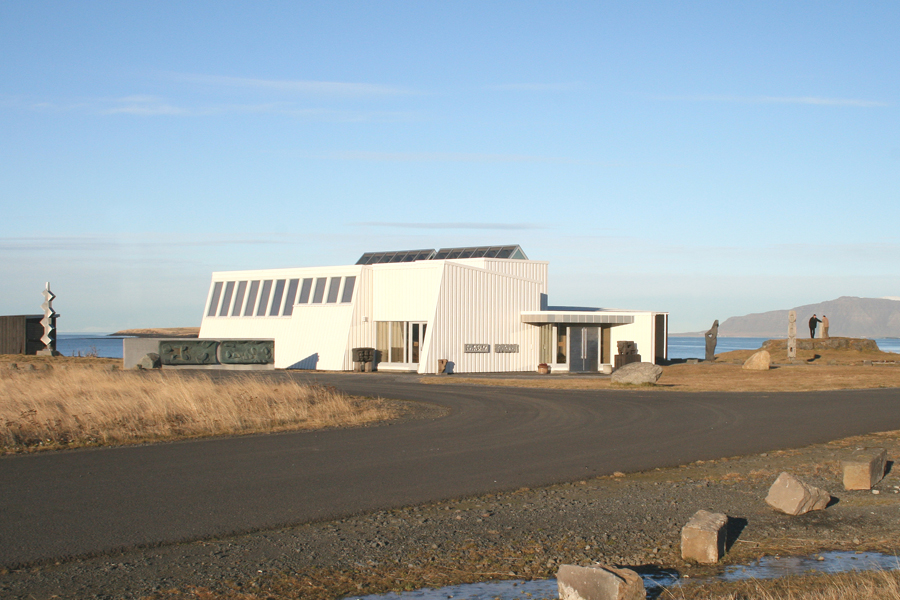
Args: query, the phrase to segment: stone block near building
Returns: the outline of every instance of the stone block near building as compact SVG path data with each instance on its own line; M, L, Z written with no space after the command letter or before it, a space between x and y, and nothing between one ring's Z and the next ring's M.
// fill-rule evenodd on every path
M777 510L793 516L801 515L814 510L823 510L831 500L830 494L822 489L808 485L792 475L782 472L771 487L765 500L771 506Z
M634 362L616 369L611 376L611 381L614 383L638 385L645 384L654 384L658 381L662 374L662 368L656 364L641 362Z
M843 482L845 490L870 490L884 477L887 459L886 449L881 448L859 449L842 461L843 477Z
M749 357L742 365L742 369L746 370L767 371L770 369L771 363L771 357L768 351L764 350L760 350Z
M136 368L144 370L160 369L162 365L160 357L157 353L146 353L137 364Z
M560 600L644 600L646 596L646 590L642 579L636 572L629 569L617 568L611 566L597 565L586 567L571 565L562 565L557 572L557 583Z
M681 542L681 548L682 558L704 564L714 564L725 554L725 548L728 517L724 514L699 509L682 529Z

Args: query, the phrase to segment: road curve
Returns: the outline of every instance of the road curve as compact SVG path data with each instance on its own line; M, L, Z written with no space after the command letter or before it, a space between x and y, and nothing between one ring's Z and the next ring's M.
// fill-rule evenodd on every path
M352 393L435 403L451 410L446 417L406 421L386 426L268 435L6 457L0 459L0 565L9 567L69 557L258 530L479 493L579 479L619 471L635 471L706 459L800 446L868 432L900 429L900 392L890 389L804 393L688 393L641 391L572 391L451 385L424 385L412 376L337 374L331 375L276 372L266 376L314 379Z

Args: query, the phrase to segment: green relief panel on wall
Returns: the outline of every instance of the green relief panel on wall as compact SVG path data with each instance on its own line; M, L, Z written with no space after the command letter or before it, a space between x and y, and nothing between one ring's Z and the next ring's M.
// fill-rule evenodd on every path
M159 355L163 365L205 365L218 364L217 353L219 342L206 340L180 340L176 341L160 341L159 346Z
M220 342L219 358L222 364L270 364L274 363L274 340L263 341L243 340L227 340Z

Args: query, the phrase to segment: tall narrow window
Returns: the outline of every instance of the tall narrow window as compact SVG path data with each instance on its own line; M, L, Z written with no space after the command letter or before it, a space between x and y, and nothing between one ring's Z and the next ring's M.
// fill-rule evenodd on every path
M327 282L327 278L317 278L316 280L312 303L322 303L324 298L325 288Z
M260 298L256 316L265 316L268 305L269 296L271 291L272 284L272 280L265 280L262 285L262 289L260 293Z
M309 302L310 294L312 286L313 279L309 278L303 279L303 281L298 302L300 304L305 304Z
M234 282L227 282L225 288L225 292L223 297L222 304L219 314L219 316L227 316L230 306L235 284Z
M410 335L410 362L415 363L419 363L420 339L420 328L424 330L424 325L420 325L419 323L413 323L409 326L411 330Z
M283 297L285 285L285 280L277 280L276 283L269 312L269 316L278 316L281 306L281 302Z
M380 362L390 362L389 357L389 343L390 337L389 322L376 322L376 349L377 353L376 360Z
M246 306L243 315L246 316L252 316L254 309L256 305L257 296L260 282L258 280L250 282L250 286Z
M346 303L351 302L355 285L356 276L350 276L345 278L344 286L341 299L341 303Z
M556 362L559 364L563 364L567 362L567 325L557 325L557 353Z
M285 316L291 316L296 297L299 284L299 279L293 279L289 282L287 295L285 299L283 312L281 313Z
M211 317L216 315L216 312L218 307L222 289L222 282L215 282L213 287L213 291L208 310L207 316Z
M238 283L234 304L234 307L231 313L231 316L240 316L243 305L244 296L246 291L247 281L242 281Z
M404 358L405 342L404 338L406 322L391 322L391 335L390 362L404 362Z
M339 290L341 281L341 277L332 277L330 283L327 300L328 303L336 303L338 298Z

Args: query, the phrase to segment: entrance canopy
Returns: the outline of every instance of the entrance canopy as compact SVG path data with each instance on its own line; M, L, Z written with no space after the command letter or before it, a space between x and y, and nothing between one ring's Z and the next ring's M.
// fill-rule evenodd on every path
M573 311L531 311L520 313L521 322L535 325L550 324L602 324L621 325L634 323L634 316L630 314L603 312Z

